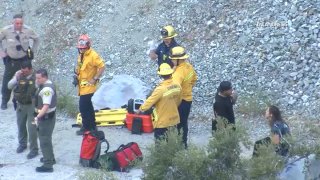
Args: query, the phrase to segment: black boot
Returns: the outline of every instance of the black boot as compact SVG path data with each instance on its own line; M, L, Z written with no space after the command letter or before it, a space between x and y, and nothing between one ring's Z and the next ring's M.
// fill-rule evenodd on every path
M41 166L36 168L36 172L46 172L44 173L49 172L53 172L53 168L45 167L46 166Z
M42 163L44 163L44 160L42 156L40 159L41 164ZM52 161L53 164L56 164L56 160L54 158Z
M85 130L82 126L80 129L81 130L76 131L76 135L80 135L79 136L84 134Z
M8 109L7 108L7 102L6 104L3 100L1 104L1 109L4 110Z
M19 145L16 151L17 153L21 153L28 147L25 145Z
M38 151L32 151L27 155L27 159L31 159L37 156L38 155Z

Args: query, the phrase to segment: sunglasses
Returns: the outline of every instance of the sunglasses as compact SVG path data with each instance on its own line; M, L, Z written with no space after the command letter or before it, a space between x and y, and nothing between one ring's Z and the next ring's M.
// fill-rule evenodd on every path
M20 37L21 36L17 35L15 37L16 40L20 41Z
M22 48L21 44L20 44L16 46L16 50L19 51L23 50L22 49ZM16 34L15 39L20 42L20 37L21 36L17 35Z

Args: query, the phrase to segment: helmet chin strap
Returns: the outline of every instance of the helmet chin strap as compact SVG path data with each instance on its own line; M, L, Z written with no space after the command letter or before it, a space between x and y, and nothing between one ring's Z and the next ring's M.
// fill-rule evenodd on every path
M81 52L79 48L78 47L78 52L79 54L83 54L90 48L88 48L85 50Z

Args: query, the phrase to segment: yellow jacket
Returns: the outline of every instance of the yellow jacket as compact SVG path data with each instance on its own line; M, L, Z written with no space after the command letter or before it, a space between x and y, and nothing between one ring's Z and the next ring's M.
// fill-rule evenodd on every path
M105 65L103 59L91 48L90 48L83 54L83 58L81 58L82 54L79 54L77 64L76 72L78 76L79 85L78 86L78 91L80 96L83 95L90 94L95 92L97 88L97 83L95 84L89 84L88 81L89 81L94 78L94 77L97 73L98 69L103 68Z
M188 101L192 101L192 89L195 84L197 80L197 75L193 67L190 63L184 62L177 66L174 73L173 74L173 81L180 84L182 88L182 99Z
M153 106L155 106L154 111L153 111L155 119L154 124L154 128L165 128L176 125L180 122L180 119L178 109L179 104L180 106L181 100L181 87L178 83L174 83L172 79L167 79L160 83L155 89L149 98L145 101L143 105L139 106L141 111L145 111L149 109Z

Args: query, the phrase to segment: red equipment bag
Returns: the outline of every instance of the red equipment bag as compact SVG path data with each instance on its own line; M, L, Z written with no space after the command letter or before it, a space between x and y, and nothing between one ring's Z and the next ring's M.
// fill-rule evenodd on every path
M141 127L142 132L147 133L152 133L153 131L153 124L151 115L145 115L131 114L127 113L126 116L125 124L129 131L132 131L134 127L134 121L137 117L138 118L142 119L142 129Z
M112 165L111 167L108 167L109 169L119 171L121 172L128 171L128 168L132 166L134 162L134 161L141 160L142 160L142 153L137 143L135 142L131 142L125 145L120 145L118 149L112 152L109 152L105 151L105 155L101 155L104 156L108 156L108 158L104 158L110 160ZM106 163L109 164L111 163Z
M100 165L98 161L100 155L101 149L101 145L104 141L107 145L107 151L106 149L107 152L109 148L109 144L108 142L105 138L104 132L102 131L86 131L83 136L83 137L80 154L80 159L79 163L83 166L85 167L89 167L100 168Z

